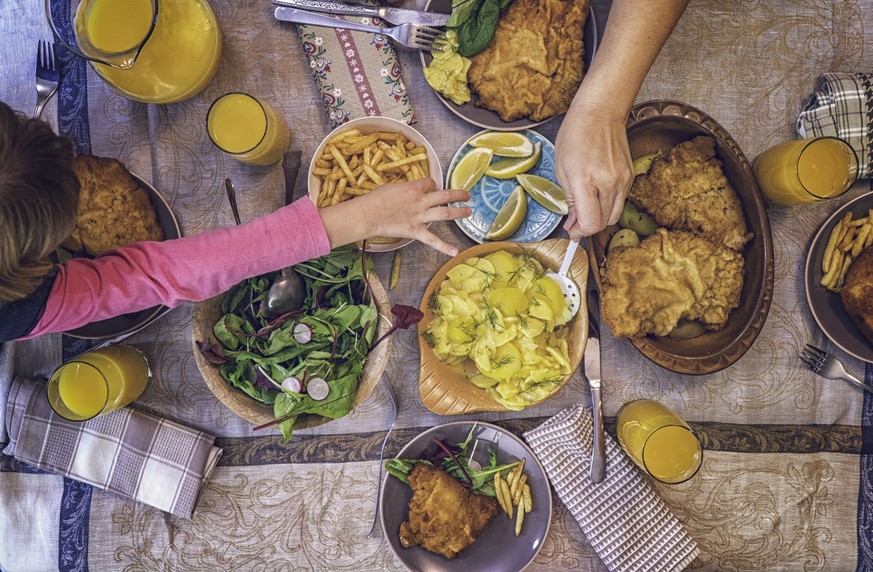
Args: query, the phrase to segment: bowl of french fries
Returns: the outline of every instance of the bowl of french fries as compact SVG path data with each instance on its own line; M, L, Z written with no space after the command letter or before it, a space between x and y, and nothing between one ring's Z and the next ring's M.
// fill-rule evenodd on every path
M836 346L856 358L873 363L873 345L855 325L843 306L840 294L848 269L860 254L873 246L873 193L866 193L858 196L843 205L824 221L812 240L807 257L804 275L807 302L814 319L823 332Z
M426 177L433 179L438 189L443 187L442 170L438 158L432 147L420 133L405 123L386 117L366 117L353 120L335 129L319 146L314 154L309 171L309 197L319 209L368 193L382 184L411 181ZM384 252L398 249L410 243L413 239L388 237L373 237L367 241L367 251Z

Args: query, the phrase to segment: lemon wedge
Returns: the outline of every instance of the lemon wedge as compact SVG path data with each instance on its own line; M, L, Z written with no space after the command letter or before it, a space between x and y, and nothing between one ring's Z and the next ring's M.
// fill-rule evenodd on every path
M568 206L564 190L553 182L545 178L536 175L524 174L518 174L516 178L525 191L538 203L551 212L562 215L568 214Z
M517 231L524 221L527 211L527 199L522 187L516 186L505 203L498 212L488 232L485 236L486 240L500 241L508 238Z
M506 157L529 157L533 152L533 145L530 139L521 133L517 132L503 132L487 131L476 136L468 141L469 145L478 148L487 148L492 150L494 155Z
M534 144L532 153L529 157L515 158L507 158L496 161L486 170L485 174L497 179L509 179L521 174L525 173L534 167L539 161L541 154L542 144L538 142Z
M450 186L453 189L461 189L469 191L483 175L487 169L493 156L493 150L484 148L474 148L461 158L456 165L451 175Z

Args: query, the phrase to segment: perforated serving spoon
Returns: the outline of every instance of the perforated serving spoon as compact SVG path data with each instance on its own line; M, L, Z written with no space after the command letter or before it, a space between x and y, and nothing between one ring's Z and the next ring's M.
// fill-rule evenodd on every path
M580 308L581 302L580 292L578 287L574 281L567 276L568 272L574 256L579 246L578 241L570 240L561 264L557 273L549 271L546 275L558 283L567 302L571 313L571 319L576 316Z

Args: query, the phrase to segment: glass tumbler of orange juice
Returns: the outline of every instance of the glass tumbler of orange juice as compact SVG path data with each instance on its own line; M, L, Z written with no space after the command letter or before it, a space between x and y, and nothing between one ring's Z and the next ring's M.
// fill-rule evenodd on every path
M789 141L770 148L756 158L753 169L761 190L768 201L774 205L787 206L811 203L824 199L836 197L848 190L854 183L857 177L859 164L855 151L847 142L835 137L818 137L818 138Z
M228 93L215 100L209 110L207 117L207 131L213 143L220 149L238 160L251 165L264 166L273 164L281 160L290 143L290 132L287 124L273 107L248 94L242 93Z
M670 484L676 484L686 481L696 474L702 462L702 448L699 441L685 421L670 409L656 401L643 399L627 403L619 411L616 424L618 440L623 448L637 465L659 481Z
M69 420L84 421L104 413L108 413L129 404L141 395L151 377L151 370L145 355L139 350L131 346L119 345L102 348L85 353L64 364L54 371L49 380L47 391L49 403L57 414Z

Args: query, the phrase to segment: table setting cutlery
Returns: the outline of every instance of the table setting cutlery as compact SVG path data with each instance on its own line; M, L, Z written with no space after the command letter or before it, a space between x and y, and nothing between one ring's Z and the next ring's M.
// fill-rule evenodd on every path
M828 352L810 344L806 344L806 346L801 352L799 356L802 361L816 374L827 379L842 379L851 383L873 394L873 388L847 372L841 362Z
M356 16L379 18L393 24L415 24L434 27L444 27L450 15L407 9L388 7L380 7L322 0L273 0L274 5L335 15Z
M592 399L593 437L593 446L589 477L593 483L599 483L603 481L606 475L606 456L604 434L601 389L601 351L599 330L600 326L600 305L599 294L595 285L591 284L588 289L587 294L589 316L588 335L585 354L583 359L585 375L589 383Z
M38 44L35 76L37 96L37 103L34 114L37 118L40 116L46 103L58 90L60 79L59 70L57 66L55 44L49 41L39 40Z
M316 26L366 32L385 35L391 38L397 43L412 49L423 50L430 50L440 34L440 30L423 25L407 23L391 27L372 26L330 17L301 10L279 6L274 10L274 15L277 20Z
M373 513L373 518L367 535L369 538L372 534L379 516L379 510L384 470L384 453L387 442L396 424L399 412L399 401L391 381L383 375L384 384L392 404L391 422L383 440L380 450L378 466L379 475L377 481L376 498Z

